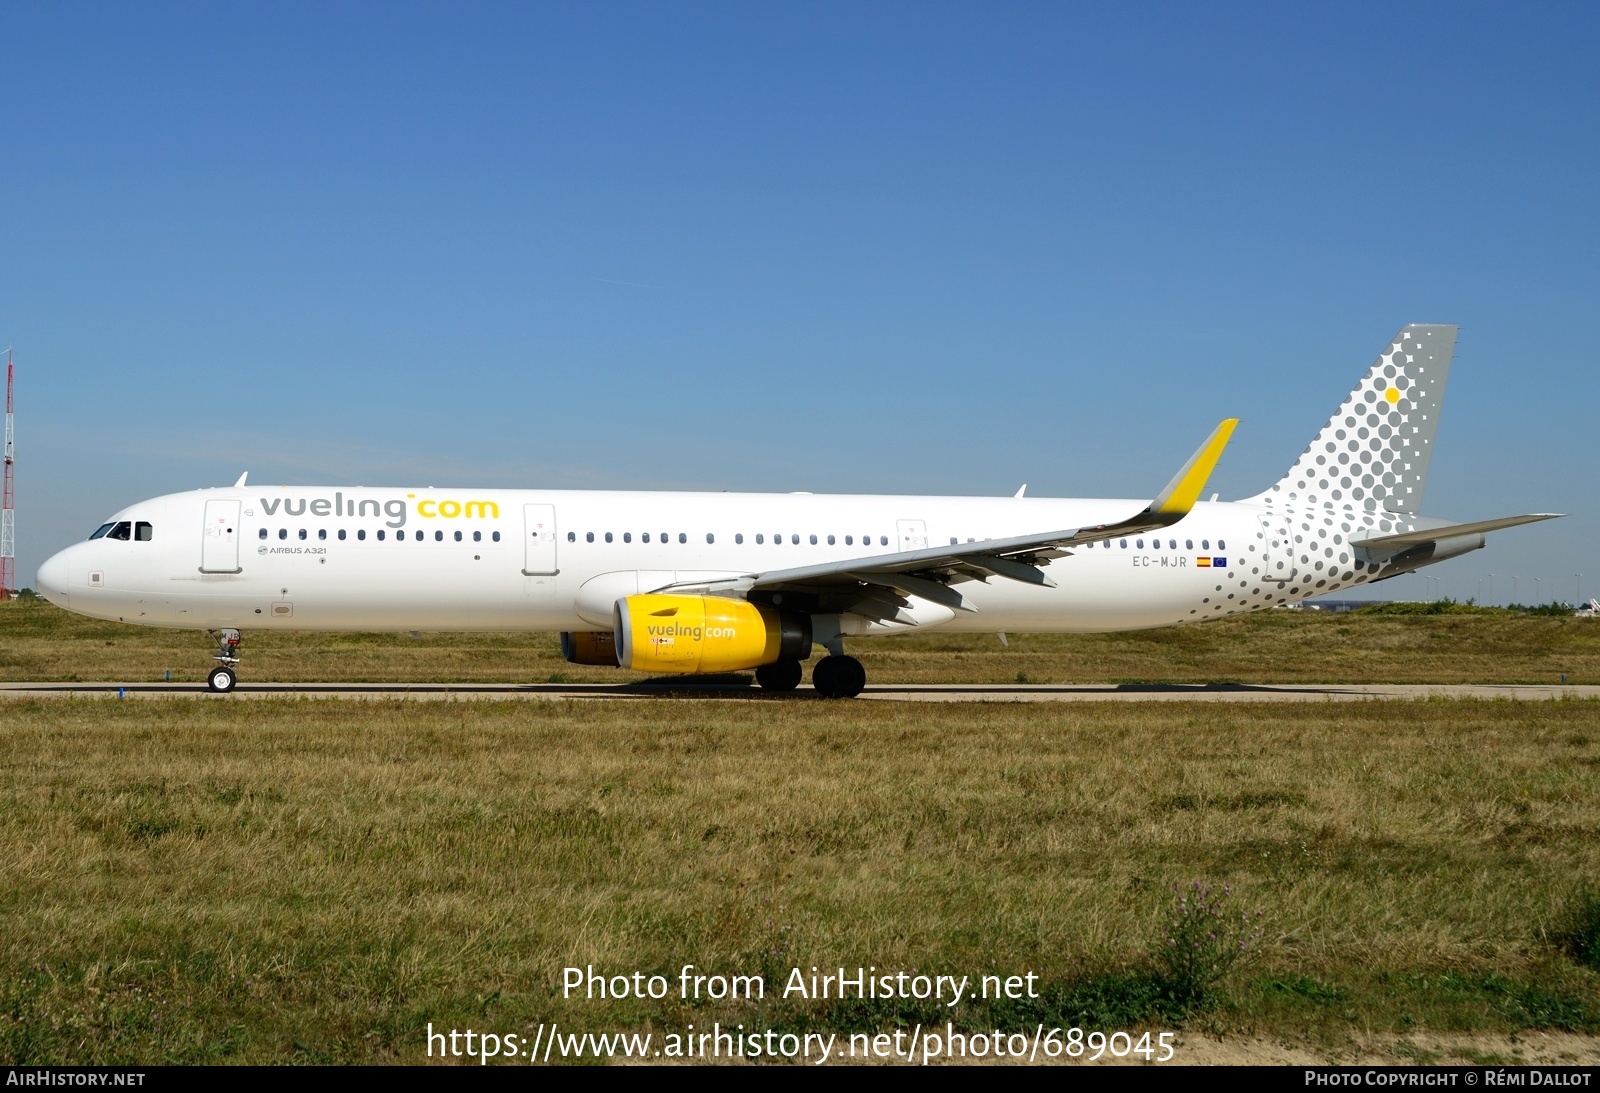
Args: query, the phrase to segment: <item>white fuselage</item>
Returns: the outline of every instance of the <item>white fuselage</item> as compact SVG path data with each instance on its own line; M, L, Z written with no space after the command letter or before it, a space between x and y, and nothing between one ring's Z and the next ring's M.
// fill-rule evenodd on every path
M708 580L935 546L1113 523L1141 510L1145 501L966 497L282 487L244 487L173 494L132 505L111 521L148 525L143 538L98 538L69 547L40 567L40 592L75 613L147 625L212 629L546 631L608 630L615 598L685 581ZM876 624L864 632L889 633L911 630L1088 632L1147 628L1219 617L1269 603L1244 589L1265 568L1270 532L1262 509L1252 503L1198 503L1182 521L1163 531L1087 546L1045 565L1055 588L999 579L959 586L975 611L953 611L932 603L914 604L915 623ZM1289 588L1279 583L1270 602L1282 602ZM1296 586L1291 600L1314 593Z

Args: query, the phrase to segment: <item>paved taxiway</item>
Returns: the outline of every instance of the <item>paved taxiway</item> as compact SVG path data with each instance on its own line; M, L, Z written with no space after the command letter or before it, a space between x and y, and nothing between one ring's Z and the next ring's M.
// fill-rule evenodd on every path
M1586 685L1308 684L1123 685L917 684L874 684L860 696L861 701L1012 702L1194 701L1213 702L1350 701L1441 698L1493 700L1600 699L1600 686ZM816 699L809 685L788 694L765 693L751 683L684 680L625 684L467 684L241 683L232 695L210 695L200 683L28 682L0 683L0 698L101 697L153 698L186 697L226 700L293 696L352 699L463 700L613 699L628 700L674 698L783 701Z

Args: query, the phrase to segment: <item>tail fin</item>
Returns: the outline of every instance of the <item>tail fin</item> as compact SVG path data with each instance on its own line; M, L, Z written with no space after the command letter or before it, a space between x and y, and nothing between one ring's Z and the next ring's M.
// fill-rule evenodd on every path
M1256 498L1283 498L1358 510L1385 511L1414 515L1419 513L1458 328L1454 325L1410 324L1400 330L1283 479Z

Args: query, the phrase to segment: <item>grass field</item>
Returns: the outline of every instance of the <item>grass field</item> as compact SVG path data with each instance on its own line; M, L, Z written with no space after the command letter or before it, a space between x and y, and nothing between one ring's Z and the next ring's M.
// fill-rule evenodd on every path
M1201 625L1110 635L1012 635L1007 648L993 635L922 635L850 642L849 649L865 663L870 681L912 683L1230 682L1487 683L1600 683L1600 621L1489 610L1466 614L1407 616L1278 611ZM242 678L247 681L318 682L620 682L643 677L617 669L576 666L562 661L554 634L335 635L246 632ZM174 680L203 681L215 648L199 632L150 629L89 620L39 602L0 603L0 680L161 680L169 669Z
M847 1032L923 1021L1012 1030L1042 1020L1298 1038L1335 1052L1354 1036L1600 1028L1600 978L1567 936L1600 936L1600 918L1578 898L1600 871L1600 705L1593 702L1393 702L1232 706L646 702L391 702L60 699L0 703L0 1062L419 1061L426 1024L529 1034L540 1021L578 1030L705 1028L712 1022ZM1042 997L1017 1003L909 1004L608 1002L561 998L560 969L593 963L610 972L784 972L813 965L1042 976ZM1185 981L1161 960L1174 885L1227 884L1261 936L1231 970L1222 959Z

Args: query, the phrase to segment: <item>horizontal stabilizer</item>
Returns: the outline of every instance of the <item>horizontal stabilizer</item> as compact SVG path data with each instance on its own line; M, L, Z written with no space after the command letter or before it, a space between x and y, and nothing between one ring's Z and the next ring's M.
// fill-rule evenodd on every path
M1565 514L1543 513L1522 515L1460 524L1452 524L1352 541L1351 546L1370 548L1398 549L1465 535L1480 535L1488 532L1560 517Z

